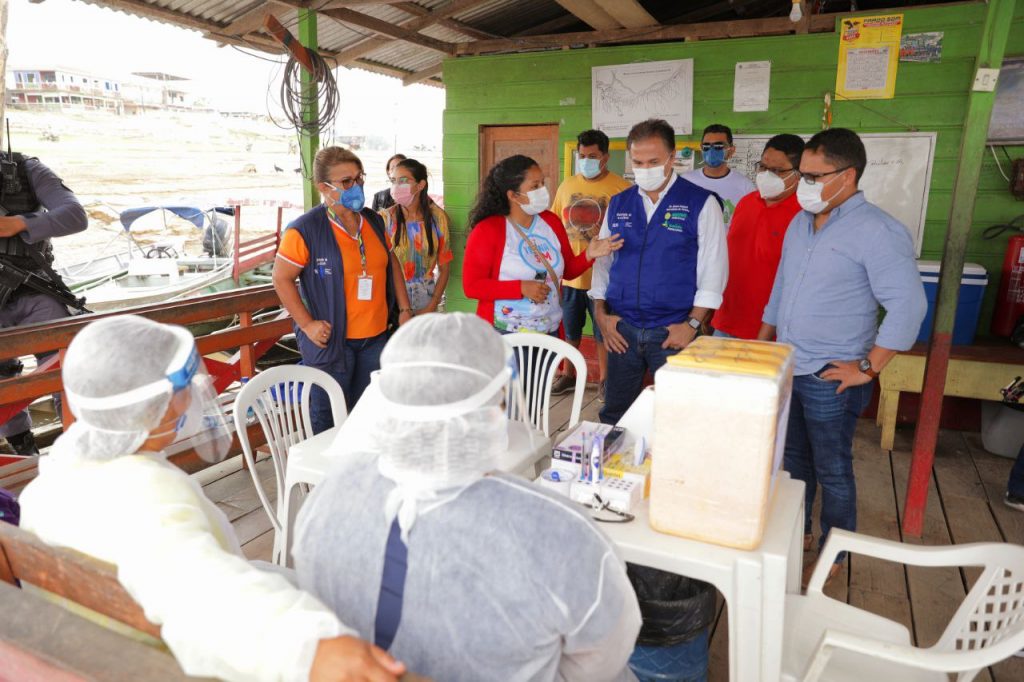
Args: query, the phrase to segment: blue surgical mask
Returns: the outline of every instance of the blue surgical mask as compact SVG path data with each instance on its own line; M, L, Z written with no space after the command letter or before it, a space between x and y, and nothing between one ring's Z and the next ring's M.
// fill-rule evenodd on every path
M706 166L716 168L725 163L726 157L726 149L721 149L712 148L703 152L703 159Z
M587 179L592 179L597 177L601 171L599 159L587 158L578 158L576 164L577 172Z
M349 189L341 190L333 185L329 185L333 190L340 192L338 202L348 210L355 212L359 212L365 207L365 197L362 186L358 183L354 183Z

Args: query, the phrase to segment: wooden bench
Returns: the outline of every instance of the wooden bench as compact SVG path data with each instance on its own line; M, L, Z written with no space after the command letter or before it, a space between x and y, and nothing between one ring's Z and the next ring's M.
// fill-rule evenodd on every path
M16 588L18 581L28 583L159 639L160 628L146 619L142 609L121 586L111 565L71 550L51 547L30 533L5 523L0 524L0 681L48 680L71 681L84 680L125 681L136 680L171 681L200 679L186 676L170 653L125 636L88 620L42 597Z
M970 346L953 346L944 391L944 395L996 401L1001 400L999 389L1007 385L1016 376L1024 376L1024 350L1003 341L986 341ZM876 422L881 425L881 449L893 450L900 392L921 393L923 385L927 349L927 345L918 343L909 351L897 354L880 375L880 396Z

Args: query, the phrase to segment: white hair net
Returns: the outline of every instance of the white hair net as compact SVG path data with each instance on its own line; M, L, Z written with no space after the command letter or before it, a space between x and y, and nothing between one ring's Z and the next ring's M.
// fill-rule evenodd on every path
M385 508L391 519L396 513L405 536L418 515L449 498L462 488L494 469L499 457L508 447L507 417L501 403L511 376L509 361L512 353L499 334L478 316L462 313L420 315L399 329L383 350L376 392L371 392L376 414L372 426L377 446L380 473L397 484Z
M160 424L169 404L170 394L153 396L118 408L95 409L83 407L75 398L93 399L119 395L162 379L179 349L180 342L170 327L135 315L123 315L99 320L84 327L72 341L65 356L62 373L69 409L77 419L54 444L53 455L66 453L85 458L105 459L134 454L147 439L150 431Z

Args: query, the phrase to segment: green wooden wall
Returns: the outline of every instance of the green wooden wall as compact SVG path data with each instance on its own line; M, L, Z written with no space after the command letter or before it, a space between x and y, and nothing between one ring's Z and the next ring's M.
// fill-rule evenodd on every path
M591 66L685 58L694 58L693 121L697 134L680 139L698 139L700 130L711 122L724 122L741 134L807 133L820 129L823 95L835 87L839 34L821 34L582 49L446 60L443 73L447 94L444 127L443 170L446 207L453 218L453 249L461 255L468 227L465 220L480 182L478 165L479 129L484 124L559 123L561 140L570 141L591 123ZM970 81L985 16L984 3L905 10L904 32L944 31L943 52L940 64L900 63L895 99L834 103L833 126L864 132L936 131L938 136L921 258L941 259ZM1024 213L1024 202L1014 201L989 152L983 166L967 260L984 265L991 275L980 330L987 333L1006 237L987 242L981 238L982 229ZM733 74L736 61L772 60L772 86L769 112L732 113ZM1024 3L1018 3L1006 55L1024 55ZM463 297L458 255L448 293L450 309L471 310L474 304ZM1007 148L1013 158L1024 156L1024 146ZM1010 167L998 148L1004 170Z

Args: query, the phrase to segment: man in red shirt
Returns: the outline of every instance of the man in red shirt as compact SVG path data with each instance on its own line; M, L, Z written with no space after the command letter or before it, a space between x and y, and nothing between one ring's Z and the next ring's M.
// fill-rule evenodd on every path
M800 176L798 170L804 143L800 137L792 134L779 134L767 141L757 168L756 185L758 190L743 197L736 207L727 236L729 263L729 276L722 303L712 320L716 335L755 340L760 329L763 312L771 293L782 251L784 237L791 220L801 209L795 194Z

